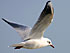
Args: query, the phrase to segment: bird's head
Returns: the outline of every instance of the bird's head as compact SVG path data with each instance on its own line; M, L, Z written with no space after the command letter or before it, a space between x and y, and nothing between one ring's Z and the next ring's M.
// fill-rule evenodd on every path
M50 47L54 48L54 46L51 41L51 40L47 38L46 41L48 46L52 46Z

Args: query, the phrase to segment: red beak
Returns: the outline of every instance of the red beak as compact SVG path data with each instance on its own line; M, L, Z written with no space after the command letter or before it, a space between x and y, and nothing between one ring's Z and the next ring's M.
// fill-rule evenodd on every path
M52 45L49 45L53 48L56 48Z

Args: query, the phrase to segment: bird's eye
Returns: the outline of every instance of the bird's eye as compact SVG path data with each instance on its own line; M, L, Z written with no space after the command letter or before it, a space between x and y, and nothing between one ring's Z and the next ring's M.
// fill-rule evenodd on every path
M52 42L48 41L46 41L50 44Z

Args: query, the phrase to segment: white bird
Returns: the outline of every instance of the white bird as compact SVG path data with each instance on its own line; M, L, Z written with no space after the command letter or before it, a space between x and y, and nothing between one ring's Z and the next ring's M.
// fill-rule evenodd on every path
M25 48L28 49L35 49L47 46L50 46L54 48L54 47L50 39L46 38L43 37L43 35L45 31L45 30L49 25L52 21L54 12L53 11L53 7L51 1L48 1L45 6L45 7L41 13L41 15L40 15L38 20L34 26L32 27L34 28L31 28L27 26L22 25L10 22L7 20L3 18L1 19L10 25L14 28L15 28L15 29L20 35L23 41L20 43L11 45L10 47L15 47L15 49Z

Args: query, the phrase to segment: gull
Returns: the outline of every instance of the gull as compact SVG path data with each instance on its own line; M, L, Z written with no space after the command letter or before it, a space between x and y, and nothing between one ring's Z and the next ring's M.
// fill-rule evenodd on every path
M54 48L54 46L49 38L47 38L43 37L45 31L48 26L49 26L53 19L53 14L54 14L53 10L54 12L53 8L52 3L51 1L47 1L45 7L41 13L41 15L40 15L38 20L32 28L31 28L28 26L23 25L14 23L15 22L11 22L6 19L2 18L3 22L4 21L13 27L16 31L17 32L20 34L22 41L22 42L15 44L14 44L8 47L14 47L14 49L26 48L27 49L34 49L41 48L47 46L52 46L50 47Z

